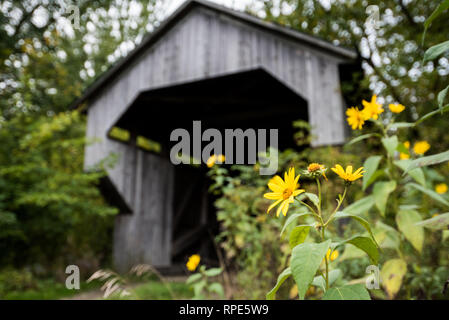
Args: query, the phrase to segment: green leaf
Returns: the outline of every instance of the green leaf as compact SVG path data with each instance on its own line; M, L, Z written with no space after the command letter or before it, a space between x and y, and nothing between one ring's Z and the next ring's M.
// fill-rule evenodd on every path
M330 286L337 280L341 277L342 273L343 272L339 269L334 269L329 272L329 286ZM326 291L326 282L322 275L314 277L314 278L312 282L312 285L319 287L324 291Z
M407 270L407 265L405 261L401 259L393 259L386 262L383 266L381 272L382 285L386 290L389 297L391 300L396 295L400 288L402 283L402 280Z
M439 92L437 99L439 108L443 108L444 102L445 99L449 90L449 86L446 87L446 88ZM446 42L449 43L449 41Z
M207 285L207 281L206 280L202 280L198 282L197 281L194 285L193 283L193 288L195 297L199 297L201 295L203 288Z
M312 193L304 193L305 196L314 204L317 209L319 208L319 200L318 196Z
M206 269L205 274L209 277L213 277L218 275L222 273L222 269L220 268L212 268L207 270Z
M449 202L439 194L432 190L426 188L420 185L414 183L410 183L406 185L409 186L410 186L426 194L435 200L449 207Z
M298 218L302 216L308 215L312 214L310 212L306 212L304 213L296 213L288 216L288 217L281 231L280 235L282 236L282 235L290 224L296 220Z
M392 157L393 157L396 149L398 145L398 139L396 135L390 137L384 138L381 140L388 154Z
M292 250L291 263L291 267L292 273L298 288L298 294L300 299L303 299L307 290L313 279L330 245L331 239L321 243L303 243L298 245Z
M364 285L360 284L356 284L352 285L348 285L336 288L332 288L327 291L324 295L322 299L325 300L371 300L368 292Z
M356 220L360 225L366 229L376 244L377 246L377 243L368 221L358 216L345 213L346 212L338 212L334 215L334 219L345 218L350 218Z
M361 258L365 256L366 254L365 252L361 250L356 247L351 245L352 246L346 246L343 253L339 258L340 262L341 261L348 259L352 259Z
M299 225L301 226L297 226L291 231L289 240L290 248L293 248L299 244L304 242L308 234L311 227L310 225Z
M433 12L431 15L424 23L423 44L424 42L425 35L427 31L427 30L432 22L443 12L447 9L449 8L449 0L443 0Z
M372 156L368 158L367 158L363 165L365 172L363 178L363 190L365 190L373 181L372 180L374 173L375 173L382 158L382 156Z
M353 245L362 250L367 254L372 262L372 263L377 265L379 257L379 254L378 249L376 244L371 238L362 236L355 236L338 244L338 246L348 243Z
M209 289L210 292L214 292L219 295L219 296L223 298L224 296L224 291L223 287L220 283L216 282L210 284L208 289Z
M424 62L430 61L435 59L437 58L445 52L449 50L449 41L445 41L445 42L440 43L431 47L427 49L424 55Z
M348 206L343 211L350 214L359 215L364 213L368 211L374 204L374 197L372 195L362 198Z
M385 213L387 201L390 194L391 193L396 189L396 181L392 180L394 181L383 182L385 181L379 182L377 182L374 186L373 190L373 194L375 202L376 207L378 208L382 216L385 216Z
M399 143L396 149L398 151L402 153L404 153L410 155L410 153L408 149L407 149L403 143Z
M404 174L416 168L428 166L438 164L440 163L449 161L449 150L444 152L419 158L415 160L412 160L404 173Z
M421 168L415 168L415 169L408 171L408 175L410 175L415 181L424 186L425 186L425 177L424 173ZM405 172L410 165L410 163L413 161L408 159L403 159L405 160L400 160L394 161L394 164Z
M405 238L409 241L418 252L421 252L422 250L424 239L424 231L422 226L415 225L419 222L423 220L420 215L417 211L413 210L405 210L403 211L399 211L396 217L396 222L400 231L404 234Z
M187 283L188 285L193 283L194 282L198 281L202 276L200 273L196 273L190 276L189 277L186 281L186 285Z
M275 298L276 293L284 281L292 274L291 269L292 268L288 267L279 275L275 287L273 287L271 291L266 294L266 299L269 300L274 300Z
M369 138L373 136L376 136L376 134L372 133L368 134L366 134L356 137L348 142L347 144L346 142L346 146L348 146L363 140Z
M379 240L380 248L398 249L400 245L401 241L400 239L400 235L398 231L390 226L381 222L382 221L377 221L373 232L375 233L375 237Z
M442 213L444 214L440 214L435 217L421 221L421 222L417 223L418 226L422 226L431 229L438 230L442 230L449 229L449 213Z

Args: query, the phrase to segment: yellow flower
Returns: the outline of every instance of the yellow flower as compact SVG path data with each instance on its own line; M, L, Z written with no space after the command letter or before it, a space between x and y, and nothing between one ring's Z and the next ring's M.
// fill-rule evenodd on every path
M347 119L348 124L351 126L352 130L356 130L357 129L361 130L364 124L365 120L363 112L358 109L359 108L353 107L352 108L348 108L346 111Z
M440 215L436 213L437 214L433 214L432 217L433 218L434 218Z
M331 168L338 176L348 182L352 182L362 177L365 171L361 171L365 168L361 167L354 172L351 171L353 171L353 167L351 166L347 166L345 171L340 164L336 164L335 168Z
M401 152L399 156L400 158L400 160L406 160L410 158L410 155L405 153L403 153Z
M197 254L193 254L195 255L190 256L188 262L186 264L187 269L192 272L196 269L200 261L200 256Z
M295 172L294 168L290 168L287 172L284 173L284 180L279 176L277 175L271 179L267 186L274 192L264 193L264 198L272 200L277 200L271 204L267 211L267 213L277 205L280 204L277 210L276 215L278 218L282 210L283 215L286 216L288 209L290 204L294 202L294 197L306 191L299 188L299 184L298 182L300 175L295 177Z
M389 108L391 112L396 113L401 113L405 108L406 107L401 104L389 104Z
M216 155L214 154L208 159L206 163L209 168L210 168L216 163L220 164L225 162L225 156L223 155Z
M446 193L448 191L448 187L445 183L441 183L436 185L435 190L437 193L442 194Z
M378 115L382 113L384 110L382 106L382 105L377 102L377 96L373 94L371 101L371 102L364 100L362 102L364 109L362 110L364 117L365 120L372 119L376 120L378 119Z
M410 158L410 155L409 154L400 152L400 156L399 154L401 160L405 160ZM410 143L409 141L405 141L403 144L406 149L409 149L410 147Z
M414 153L418 155L422 155L426 153L430 148L430 144L426 141L419 141L414 144L413 149Z
M317 174L319 178L320 174L321 175L327 180L327 178L325 174L326 169L325 166L317 163L312 163L308 165L307 171L311 174Z
M337 259L339 255L339 252L337 250L333 251L330 250L332 249L328 249L326 256L327 260L329 261L333 261Z

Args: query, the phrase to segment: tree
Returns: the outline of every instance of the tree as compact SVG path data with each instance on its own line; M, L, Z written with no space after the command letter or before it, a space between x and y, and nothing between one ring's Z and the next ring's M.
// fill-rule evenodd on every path
M422 44L424 27L423 22L439 4L440 0L425 1L405 0L373 1L368 2L360 0L341 0L319 1L313 0L288 0L272 1L263 1L264 15L267 19L331 41L335 44L352 48L357 51L363 64L365 75L362 85L370 88L373 93L385 98L387 103L400 103L408 107L402 116L402 121L415 121L419 116L436 109L436 93L448 86L447 79L440 76L449 74L449 54L443 55L438 61L422 63L422 59L425 49L446 39L449 28L449 19L439 19L432 22L431 30ZM412 134L433 138L441 143L435 147L444 149L449 143L449 139L443 130L438 130L446 125L446 119L436 119L432 127L421 128ZM378 6L380 29L374 29L366 24L368 16L366 10L368 5ZM370 97L353 97L359 101Z

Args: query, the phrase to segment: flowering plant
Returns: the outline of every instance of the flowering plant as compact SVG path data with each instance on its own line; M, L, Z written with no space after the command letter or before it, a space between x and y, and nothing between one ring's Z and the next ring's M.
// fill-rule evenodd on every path
M221 274L223 269L219 268L214 268L206 269L206 265L199 265L201 258L198 254L193 254L195 255L190 256L186 264L188 270L193 273L185 282L190 286L194 293L193 299L205 299L205 294L217 294L219 297L224 298L224 291L222 286L219 282L215 282L209 283L211 278L215 277ZM196 269L198 272L194 273Z
M382 264L381 272L382 284L389 299L394 298L398 293L405 278L415 273L420 274L424 260L423 251L426 240L424 226L428 223L422 220L426 218L440 220L446 218L431 218L437 206L448 206L449 202L443 195L447 190L447 186L444 182L436 185L434 190L432 179L437 173L413 164L422 162L423 156L430 150L431 146L427 141L416 141L411 149L410 141L400 142L401 130L411 128L419 124L420 120L414 123L396 122L394 118L406 108L401 105L390 105L389 109L393 115L389 117L380 117L384 110L383 106L377 102L377 97L373 96L370 104L363 100L364 110L353 108L352 112L347 112L347 121L353 130L361 130L368 121L374 124L370 128L371 133L361 135L348 142L348 146L366 139L371 139L383 146L382 152L368 157L363 164L366 171L363 178L362 189L369 194L358 201L355 205L362 209L357 214L367 216L372 208L377 211L375 227L372 229L381 248L385 250L385 260ZM367 108L377 112L366 112Z
M293 211L287 218L281 231L281 236L290 229L289 242L291 249L291 255L289 265L279 276L276 284L272 290L266 294L267 299L274 299L277 291L285 280L292 276L296 282L299 299L303 299L311 286L323 291L323 299L360 299L369 300L370 296L366 288L361 284L348 284L341 286L334 285L341 275L341 270L332 267L332 262L338 258L339 252L344 246L351 245L363 250L376 265L379 258L378 247L368 222L364 219L340 209L351 185L357 180L361 178L365 172L363 167L354 170L350 165L345 168L337 164L332 169L344 182L344 192L338 195L336 207L328 211L322 207L321 178L327 179L326 174L327 169L323 164L313 163L302 171L305 176L315 179L318 191L316 195L300 188L299 180L301 175L295 175L295 168L290 168L284 175L284 179L277 175L269 181L268 186L271 191L265 194L264 198L275 201L268 208L268 213L277 206L276 216L287 215L289 211ZM355 235L348 239L340 239L333 237L328 230L329 225L342 218L354 219L367 231L368 235ZM320 240L316 242L305 241L311 230L315 230ZM310 216L313 222L305 224L293 224L299 219L303 219Z

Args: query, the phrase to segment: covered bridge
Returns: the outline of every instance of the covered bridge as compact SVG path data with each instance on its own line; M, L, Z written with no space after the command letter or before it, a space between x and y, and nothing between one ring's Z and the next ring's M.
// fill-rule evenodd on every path
M168 154L170 132L177 127L191 130L193 120L201 120L203 128L279 128L280 148L293 145L293 131L291 120L305 119L313 126L314 146L341 144L345 138L344 104L340 89L341 66L352 63L356 57L355 52L336 46L317 38L261 20L250 15L204 1L194 0L185 3L125 58L120 61L89 88L82 97L75 102L74 107L85 105L88 116L87 135L89 139L96 138L97 142L86 147L85 166L88 170L112 153L118 154L118 162L108 173L108 180L102 185L107 195L122 211L116 218L114 234L114 259L116 268L122 272L139 263L149 263L160 268L172 266L175 261L182 261L186 255L197 251L206 244L208 223L214 220L214 211L208 195L204 168L182 165L175 166L170 161ZM135 142L141 136L158 142L162 148L157 152L149 152ZM124 141L118 141L111 136L111 129L117 127L127 130L129 137Z

